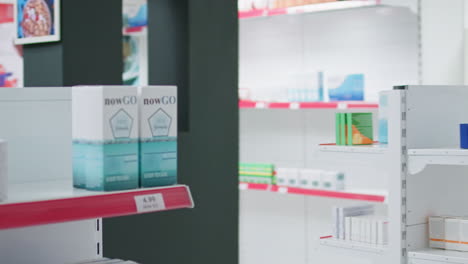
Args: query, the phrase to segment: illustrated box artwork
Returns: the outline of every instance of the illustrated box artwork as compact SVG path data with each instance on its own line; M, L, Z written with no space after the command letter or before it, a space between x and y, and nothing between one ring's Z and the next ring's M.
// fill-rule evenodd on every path
M60 41L60 0L16 0L15 15L15 22L17 30L16 44L27 44L47 42L56 41Z

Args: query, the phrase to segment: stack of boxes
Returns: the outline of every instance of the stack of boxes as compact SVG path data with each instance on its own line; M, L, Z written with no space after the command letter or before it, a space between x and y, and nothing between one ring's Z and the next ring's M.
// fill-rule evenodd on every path
M251 183L266 184L276 184L275 175L275 169L273 164L249 163L240 163L239 173L239 177L241 182Z
M374 245L384 245L388 244L388 220L384 217L374 216L374 205L361 205L363 206L339 207L334 207L332 212L333 226L333 237L340 240L352 241L357 242Z
M168 185L175 184L177 180L177 88L173 86L136 87L108 86L91 87L85 86L72 88L73 135L73 187L99 191L109 191Z
M302 188L309 189L321 189L337 191L343 191L345 188L345 176L343 172L333 171L328 171L312 169L284 168L278 168L276 174L277 183L278 185Z
M373 143L373 126L372 113L336 113L336 145L367 145Z
M468 217L444 216L429 216L429 246L432 248L437 248L451 250L464 251L468 251Z

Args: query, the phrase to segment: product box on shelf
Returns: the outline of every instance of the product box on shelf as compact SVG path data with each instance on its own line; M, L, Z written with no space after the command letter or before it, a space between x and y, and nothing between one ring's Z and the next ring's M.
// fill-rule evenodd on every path
M428 222L429 220L429 246L432 248L438 248L445 249L445 217L441 216L430 216Z
M373 122L372 113L337 113L335 117L335 121L336 129L335 128L336 145L365 145L373 143Z
M336 145L346 145L346 132L345 121L346 117L345 113L336 113L335 119L336 139Z
M459 231L460 239L459 250L462 251L468 251L468 217L464 217L459 219L460 222L458 223L460 224Z
M322 189L338 191L343 191L345 188L345 177L344 173L336 171L322 171L321 176L321 187Z
M301 184L300 185L301 188L312 189L317 189L321 188L322 175L323 171L322 170L310 169L302 169L300 170L299 171L299 176Z
M437 248L450 250L463 251L468 251L468 217L450 216L429 216L428 223L429 221L429 246L432 248Z
M373 126L372 113L347 113L346 117L347 141L347 145L356 145L373 144Z
M450 250L459 250L460 238L460 219L457 217L446 217L444 222L445 234L445 249Z
M379 99L378 128L379 134L378 139L379 143L383 144L387 144L388 142L388 121L389 107L388 102L390 94L391 96L391 91L384 91L379 93Z
M283 169L283 175L285 171L286 173L286 186L295 187L300 187L299 180L299 171L301 170L294 168L289 168L284 171Z
M388 243L388 223L387 219L381 218L379 219L377 219L377 244L380 245L387 245Z
M325 97L325 92L323 82L323 72L312 72L314 73L306 72L298 73L290 75L290 81L288 87L294 87L287 90L287 97L289 102L317 102L324 101Z
M348 217L345 217L345 237L338 237L341 239L375 245L388 245L388 222L386 218L377 216L374 216L370 214L366 214L364 215L360 215Z
M240 163L239 170L239 180L242 182L256 183L263 184L275 184L276 182L274 174L275 174L274 164L252 163Z
M177 182L177 86L148 86L148 87L138 87L139 101L139 112L140 160L140 185L143 187L149 187L171 185Z
M350 74L346 75L338 74L327 74L327 82L328 93L330 101L364 101L364 74Z
M138 188L139 155L138 132L138 124L139 114L137 89L133 87L113 86L79 86L72 89L73 134L73 171L74 187L85 188L90 190L107 191Z
M357 220L360 223L353 223L352 220L358 216L363 216L372 215L375 209L373 205L359 205L361 206L339 207L335 207L332 209L333 227L334 232L333 236L338 239L346 239L346 235L347 233L351 235L351 240L359 241L364 240L364 237L361 237L361 233L364 232L366 227L363 226L364 223L361 223L361 219ZM350 231L346 231L346 218L353 217L348 220L352 226Z

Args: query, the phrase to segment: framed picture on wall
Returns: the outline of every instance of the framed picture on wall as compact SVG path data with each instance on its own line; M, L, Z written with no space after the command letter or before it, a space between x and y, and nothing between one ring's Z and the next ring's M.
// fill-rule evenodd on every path
M60 0L16 0L15 13L16 37L15 44L28 44L48 42L59 41L60 39Z

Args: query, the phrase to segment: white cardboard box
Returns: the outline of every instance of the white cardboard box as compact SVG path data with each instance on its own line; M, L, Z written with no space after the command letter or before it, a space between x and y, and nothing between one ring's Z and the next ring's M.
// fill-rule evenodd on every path
M177 183L177 124L178 120L177 111L177 86L148 86L148 87L138 87L139 99L139 113L140 117L139 122L140 150L140 183L141 187L149 187L171 185Z
M73 172L74 186L99 191L107 191L137 188L139 185L138 181L139 163L138 122L139 116L137 88L120 86L79 86L72 89L73 136Z
M429 219L429 246L432 248L438 248L445 249L445 217L439 216L430 216Z
M468 219L467 217L464 217L460 218L460 225L459 229L460 239L459 250L464 251L468 251Z
M456 217L446 217L444 223L445 221L445 249L450 250L459 250L460 234L460 219Z

